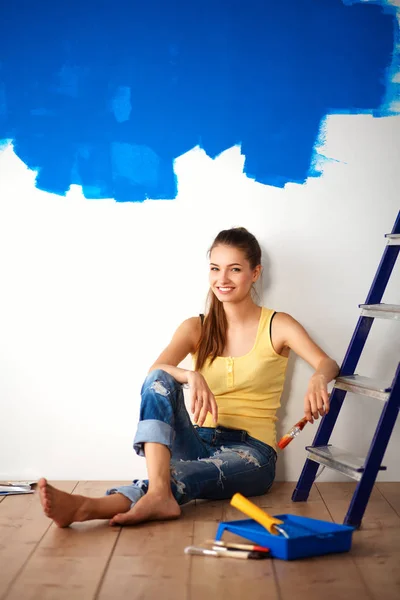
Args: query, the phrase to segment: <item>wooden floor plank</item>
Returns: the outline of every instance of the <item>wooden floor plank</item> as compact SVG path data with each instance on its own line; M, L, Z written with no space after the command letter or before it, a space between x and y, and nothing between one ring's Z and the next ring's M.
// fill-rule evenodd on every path
M257 497L252 498L252 501L258 505L265 508L278 506L281 504L292 504L291 497L296 485L296 482L274 482L273 486L267 494ZM315 483L311 488L307 503L322 502L321 496Z
M361 530L391 528L400 528L400 517L380 492L375 485L371 495L362 522ZM350 482L337 483L327 482L316 484L335 522L342 523L347 512L356 483Z
M7 496L0 505L0 599L4 596L9 586L22 568L51 524L50 520L44 515L36 492L32 494ZM56 485L65 491L70 492L75 488L77 482L70 481L68 482L56 482Z
M400 596L400 578L398 574L398 569L400 562L400 520L399 516L382 494L379 486L375 485L364 515L361 528L353 533L351 557L368 588L371 597L381 600L391 600ZM356 483L331 483L326 482L318 484L319 490L332 516L336 522L342 522L347 511ZM396 483L390 488L394 498L400 493L400 483Z
M131 599L152 600L159 598L166 600L187 600L191 557L184 554L184 549L187 545L191 545L193 540L193 519L184 514L178 521L148 523L134 527L123 527L98 595L98 600L113 600L126 597Z
M273 600L278 599L277 585L274 577L273 564L271 560L242 560L231 558L219 558L199 556L193 556L190 583L190 600L203 600L207 598L218 598L218 600L241 600L245 597L254 600ZM215 525L210 521L196 521L194 525L194 544L198 545L215 535Z
M223 517L224 506L229 501L218 501L196 500L181 507L184 517L195 520L210 521L219 522Z
M351 554L370 590L374 599L379 600L397 600L400 596L400 536L398 530L392 530L388 528L383 530L356 531L353 535L353 542ZM396 487L400 487L398 483Z
M399 482L380 482L375 485L387 501L400 517L400 486Z
M6 597L9 600L53 598L69 600L89 600L94 597L115 544L117 538L120 532L120 528L111 528L106 520L96 520L84 523L75 523L68 528L58 529L54 524L49 528L8 593ZM107 486L107 482L94 483L84 482L75 487L74 492L94 497L103 495Z
M277 576L281 600L293 600L294 596L298 600L335 600L354 597L362 599L371 598L365 583L353 561L348 554L334 554L291 561L275 560L274 564Z
M315 484L324 501L329 500L330 502L341 501L346 501L350 502L357 485L355 481L350 481L348 482L323 482ZM370 502L376 500L381 501L381 495L376 486L374 486L370 498Z
M223 519L225 507L229 505L229 501L227 500L218 501L196 500L194 515L193 516L195 521L213 521L217 523Z

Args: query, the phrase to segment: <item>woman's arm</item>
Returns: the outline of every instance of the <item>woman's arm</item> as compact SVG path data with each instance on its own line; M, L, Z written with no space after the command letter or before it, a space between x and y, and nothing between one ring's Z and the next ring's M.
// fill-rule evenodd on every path
M161 353L153 365L150 367L149 372L156 369L162 369L171 375L180 383L188 383L189 374L193 371L177 367L178 364L187 357L190 353L194 352L200 332L199 318L194 317L184 321L175 332L169 344Z
M339 365L323 351L310 337L304 328L292 317L285 313L277 313L272 322L272 342L276 351L281 354L283 348L287 347L291 349L315 369L315 373L311 376L304 399L304 410L307 420L311 422L329 411L329 397L327 389L327 384L337 376L339 372Z
M149 370L150 372L156 369L161 369L171 375L177 381L183 384L188 382L189 388L190 404L194 422L202 426L209 411L212 415L216 424L218 417L218 409L215 398L201 373L191 370L180 368L176 366L190 353L194 352L201 334L201 326L199 317L194 317L184 321L178 328L172 338L170 343L163 351Z

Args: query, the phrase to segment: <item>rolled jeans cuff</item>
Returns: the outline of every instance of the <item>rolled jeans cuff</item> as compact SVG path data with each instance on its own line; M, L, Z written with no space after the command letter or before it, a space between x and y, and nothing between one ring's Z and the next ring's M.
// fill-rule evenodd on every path
M110 495L118 493L123 495L128 498L131 502L131 509L145 493L145 489L144 491L143 486L140 481L138 485L133 485L121 486L114 488L109 489L106 491L106 495Z
M143 444L149 442L153 442L162 444L168 447L172 452L172 445L174 440L175 434L174 430L169 424L159 420L153 419L144 419L146 420L139 421L133 445L135 452L140 456L144 456Z

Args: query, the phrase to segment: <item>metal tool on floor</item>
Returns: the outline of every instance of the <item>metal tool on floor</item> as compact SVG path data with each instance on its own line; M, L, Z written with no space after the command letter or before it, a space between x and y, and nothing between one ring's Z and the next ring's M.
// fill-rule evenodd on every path
M391 233L386 235L387 244L365 303L360 305L361 313L340 370L340 375L336 380L331 396L329 413L323 417L311 446L305 447L308 452L306 461L292 497L293 502L306 501L314 481L319 463L340 472L358 481L355 491L343 523L357 527L361 525L362 519L379 470L387 469L381 463L391 436L400 407L400 362L391 385L384 383L354 373L375 318L400 320L400 306L381 303L382 298L397 258L400 247L400 211ZM384 406L371 444L366 459L360 458L328 443L347 392L367 396L383 402Z

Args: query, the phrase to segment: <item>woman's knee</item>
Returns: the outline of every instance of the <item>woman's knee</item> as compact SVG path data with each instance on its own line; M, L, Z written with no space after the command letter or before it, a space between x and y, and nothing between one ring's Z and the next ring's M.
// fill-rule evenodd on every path
M171 392L177 389L181 389L181 384L171 375L165 371L161 369L154 369L147 375L142 387L142 393L145 391L150 389L166 397L170 395Z
M172 426L173 420L173 416L181 402L183 396L183 392L180 384L168 373L160 369L155 369L147 375L142 387L141 395L140 420L150 419L168 422Z

